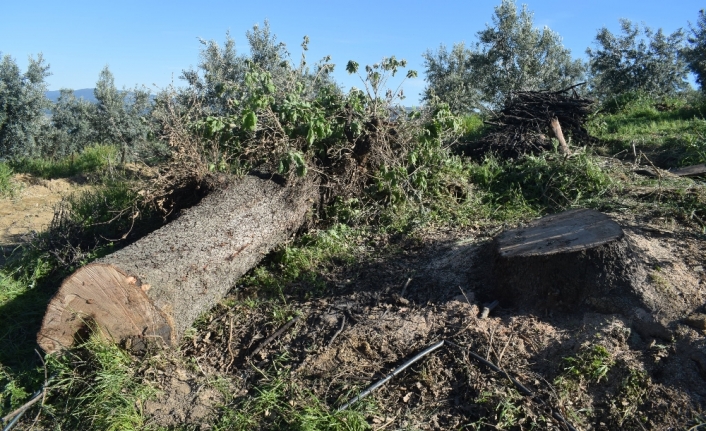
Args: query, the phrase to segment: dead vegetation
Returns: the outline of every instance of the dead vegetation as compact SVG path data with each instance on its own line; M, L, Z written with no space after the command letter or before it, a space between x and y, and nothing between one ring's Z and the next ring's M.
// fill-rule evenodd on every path
M492 128L482 140L477 151L498 153L503 157L516 158L525 154L535 154L552 149L554 145L552 139L556 139L559 147L563 153L568 153L568 147L564 137L565 133L575 141L589 143L592 139L584 127L589 115L593 112L595 101L578 95L576 88L586 84L582 83L557 91L521 91L511 93L501 111L491 117L487 122Z

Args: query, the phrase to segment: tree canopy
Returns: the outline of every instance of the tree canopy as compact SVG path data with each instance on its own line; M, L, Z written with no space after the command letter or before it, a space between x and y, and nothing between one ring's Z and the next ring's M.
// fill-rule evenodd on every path
M655 32L648 27L641 28L627 19L621 19L622 35L615 35L604 27L598 31L595 42L597 46L595 49L588 48L587 53L590 59L589 64L592 90L601 98L628 92L641 92L657 96L673 94L688 88L687 76L688 72L687 65L681 54L683 48L684 34L681 28L668 36L660 29Z
M428 85L424 94L424 100L429 101L436 97L449 104L454 112L469 112L486 107L495 108L502 105L509 92L535 90L555 90L574 84L583 77L584 67L581 61L572 59L570 51L563 46L559 35L547 27L540 29L534 27L533 15L524 4L519 11L514 0L503 0L495 9L493 23L477 33L477 43L469 49L463 43L455 44L450 52L443 45L436 52L428 51L424 54L427 80Z
M27 71L23 73L13 58L7 55L0 60L0 159L28 156L36 155L39 150L37 139L41 132L42 124L45 120L43 110L49 107L49 102L44 95L47 89L45 78L50 76L49 65L45 63L41 53L36 58L30 57Z

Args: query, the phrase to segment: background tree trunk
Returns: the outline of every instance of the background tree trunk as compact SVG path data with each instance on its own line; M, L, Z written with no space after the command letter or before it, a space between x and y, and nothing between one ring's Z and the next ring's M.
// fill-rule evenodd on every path
M78 270L64 281L58 292L49 303L38 338L39 345L48 353L71 346L77 334L93 322L115 341L130 339L142 342L149 338L162 339L167 345L174 346L200 314L212 308L234 285L237 279L254 266L274 247L290 238L302 224L308 211L318 199L318 186L314 180L304 179L286 187L269 180L247 176L222 190L213 192L174 221L133 244Z

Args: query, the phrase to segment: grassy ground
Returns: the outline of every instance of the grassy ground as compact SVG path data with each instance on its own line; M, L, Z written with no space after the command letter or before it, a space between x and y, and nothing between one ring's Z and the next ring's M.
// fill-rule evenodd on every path
M147 420L146 406L160 391L153 374L177 364L206 377L204 385L219 394L210 430L250 429L349 430L380 429L387 423L380 403L371 398L342 413L331 407L354 395L363 385L336 388L344 395L334 399L323 397L293 375L291 358L284 351L264 365L253 364L242 376L210 370L204 371L196 354L188 351L189 342L196 346L202 329L211 327L214 316L250 316L260 313L263 324L275 329L298 314L289 301L294 297L313 302L340 280L340 269L402 254L432 231L466 226L485 232L577 206L634 214L646 219L680 224L698 235L706 235L706 192L702 180L642 177L632 172L634 164L655 164L665 168L706 162L706 123L701 102L684 100L655 101L637 97L626 97L608 106L591 120L589 131L601 140L597 145L575 146L572 158L550 153L507 162L490 156L480 161L458 160L444 172L452 179L442 183L459 190L422 202L410 201L375 209L377 223L367 223L369 208L355 199L332 205L326 227L310 232L276 251L244 278L238 292L260 292L252 296L232 295L215 310L204 316L175 359L154 352L135 358L96 335L61 359L36 354L34 338L48 301L60 280L75 268L128 242L113 243L100 238L118 238L132 226L132 239L159 225L159 220L145 208L136 207L136 196L128 179L101 177L99 188L91 194L69 198L71 217L16 253L0 271L0 417L22 405L51 376L47 397L24 416L18 428L109 430L165 429ZM115 155L109 148L95 147L74 158L53 162L27 160L0 165L0 195L12 195L12 171L50 178L108 170L114 166ZM475 400L486 407L463 429L528 429L530 419L539 428L548 420L533 416L517 392L506 386L502 393L490 392ZM565 371L553 383L561 392L574 393L584 386L599 384L615 365L609 354L596 345L566 356ZM630 371L622 384L618 409L626 424L640 413L632 408L644 398L644 375ZM482 123L471 117L463 125L469 137L482 134ZM168 429L206 429L193 424Z

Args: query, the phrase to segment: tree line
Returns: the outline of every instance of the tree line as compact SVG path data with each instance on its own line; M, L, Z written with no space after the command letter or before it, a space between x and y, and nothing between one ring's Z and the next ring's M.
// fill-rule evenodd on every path
M180 77L186 86L152 95L143 86L121 91L115 87L113 75L107 67L102 70L95 87L96 104L74 97L72 90L63 89L57 103L45 99L49 66L41 54L30 60L26 71L22 72L12 57L5 55L0 62L0 160L28 157L62 157L79 152L89 144L108 143L119 147L122 161L163 157L170 150L161 138L168 117L179 109L190 112L191 125L212 138L225 139L224 129L246 133L255 131L256 111L269 102L277 104L274 114L288 116L287 122L297 125L303 115L307 119L306 126L284 126L284 134L304 134L312 140L325 139L328 132L323 121L327 103L344 103L350 115L367 95L355 88L346 96L330 76L334 66L328 57L311 67L306 62L307 38L302 44L302 58L299 63L292 61L284 43L278 42L266 23L247 32L250 53L237 55L233 39L227 34L225 44L202 40L201 61L196 68L184 70ZM490 112L501 106L511 92L523 90L557 90L582 81L589 83L582 91L602 101L621 94L637 92L659 97L681 94L688 89L688 73L693 72L702 91L706 88L706 14L699 10L696 22L669 34L624 20L620 20L620 33L614 34L606 28L600 29L595 38L595 46L587 49L588 62L573 58L557 33L548 28L539 29L534 26L533 15L525 4L519 9L514 0L503 0L495 9L491 25L476 33L476 40L470 47L462 43L427 51L423 55L427 85L422 100L429 105L446 104L455 115ZM367 68L363 78L369 100L390 98L377 93L381 79L405 64L395 61ZM348 118L343 131L350 134L362 125ZM239 127L226 127L223 118L240 118ZM227 138L231 143L245 140L231 133ZM297 158L289 153L289 161L297 165ZM318 111L309 105L316 100ZM357 72L357 65L348 72Z

